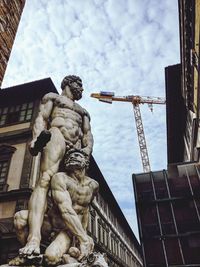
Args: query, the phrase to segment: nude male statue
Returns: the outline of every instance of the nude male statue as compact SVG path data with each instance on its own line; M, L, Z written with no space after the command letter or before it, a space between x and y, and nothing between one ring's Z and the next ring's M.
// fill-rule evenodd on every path
M78 259L81 259L83 256L88 255L88 247L84 246L88 239L91 241L89 245L89 253L92 252L94 245L92 239L88 236L86 231L88 223L89 209L89 205L98 191L99 186L97 182L86 175L85 170L88 166L88 162L85 155L77 150L71 150L66 158L65 163L65 167L68 172L60 172L56 174L52 177L51 183L51 187L52 197L60 212L61 216L66 228L71 233L75 236L78 241L79 245L80 255L78 252ZM46 248L45 257L49 264L56 264L66 251L68 251L71 245L71 238L68 231L61 231L47 249Z
M48 219L51 223L51 229L46 229L47 232L51 232L54 228L59 229L54 240L47 248L44 254L45 262L49 265L56 265L62 262L65 263L78 263L82 258L81 252L84 253L85 246L81 247L89 238L91 240L89 249L87 252L91 253L93 249L93 242L87 234L86 229L88 224L89 206L98 191L99 186L97 182L86 175L85 171L89 164L88 158L84 152L74 149L67 152L64 164L65 166L66 172L59 172L54 175L51 180L51 194L54 205L45 218L44 227L45 228L47 224ZM28 211L24 210L16 213L14 221L18 238L21 243L25 242L27 234L28 215ZM9 263L12 265L20 265L26 263L24 258L17 257Z
M74 101L81 99L83 90L81 78L73 75L71 76L66 76L61 83L62 94L58 95L54 93L49 93L44 96L41 103L39 113L33 128L33 139L30 145L30 151L33 156L36 156L40 150L41 152L41 175L37 184L31 196L28 209L29 211L28 219L29 229L29 233L25 247L21 248L19 252L22 255L35 255L40 254L41 228L45 211L47 194L52 176L58 172L60 163L66 151L72 148L76 148L81 150L89 156L91 154L93 145L93 137L91 133L89 113ZM85 239L79 241L81 242L81 255L87 255L90 245L90 240L85 238ZM49 137L51 139L43 149L44 144L41 146L41 133L48 141Z

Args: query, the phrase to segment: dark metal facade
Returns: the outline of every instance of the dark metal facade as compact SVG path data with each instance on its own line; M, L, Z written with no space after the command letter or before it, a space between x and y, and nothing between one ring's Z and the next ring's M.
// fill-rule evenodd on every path
M165 171L151 172L150 173L133 175L133 181L135 193L137 214L139 226L139 231L144 260L144 266L152 267L185 266L200 266L200 179L200 166L191 163L186 164L170 166L170 172Z
M181 92L181 64L176 64L178 65L169 66L165 68L165 75L166 93L166 97L167 131L167 155L169 164L173 163L182 162L184 161L184 135L186 127L186 114L187 116L186 108L184 103L184 99Z

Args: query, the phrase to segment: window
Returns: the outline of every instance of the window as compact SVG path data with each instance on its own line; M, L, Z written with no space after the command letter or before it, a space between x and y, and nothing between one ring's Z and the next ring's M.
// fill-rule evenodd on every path
M101 243L103 243L103 237L102 224L100 220L98 218L98 241Z
M7 176L9 164L9 161L0 161L0 184L4 184Z
M31 103L26 103L9 107L0 108L0 127L8 124L12 124L17 122L21 122L30 121L32 117L33 109L33 102L29 102Z
M95 219L91 214L91 232L93 236L96 236L96 230L95 223Z
M110 248L110 242L109 233L109 229L107 229L106 234L106 238L107 242L106 240L107 244L106 246L109 250Z
M11 146L7 144L2 144L0 147L0 190L2 191L6 191L8 186L6 182L7 182L7 177L9 169L11 159L12 155L16 149L16 148Z

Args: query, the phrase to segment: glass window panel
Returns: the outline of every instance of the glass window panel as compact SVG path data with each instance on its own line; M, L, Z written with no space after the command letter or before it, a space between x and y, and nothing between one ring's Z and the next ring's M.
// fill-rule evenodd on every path
M20 116L19 122L20 121L21 122L25 120L25 116Z
M195 177L194 175L189 177L190 181L194 194L199 195L200 193L200 181L197 175Z
M31 119L31 115L27 115L26 118L26 120L30 120Z
M15 110L18 111L20 110L20 105L17 105Z
M167 257L168 261L170 265L181 264L183 264L181 256L181 253L178 242L178 239L172 238L168 239L165 240L165 245Z
M8 161L4 161L0 162L0 183L5 183L8 169Z
M147 240L144 245L145 251L146 256L147 266L152 266L152 265L165 267L166 265L164 254L163 250L162 243L160 240L156 239L152 240Z
M33 110L33 102L29 102L31 103L25 103L21 105L11 106L13 107L7 107L3 109L0 109L0 115L2 110L3 114L0 117L0 126L2 126L5 124L10 124L18 122L22 122L26 120L30 120L32 116Z
M160 232L158 220L156 208L155 206L143 206L140 210L140 216L144 236L147 237L160 235Z
M162 202L158 204L159 209L159 213L162 227L163 233L164 234L175 234L175 227L174 225L172 213L170 203Z
M28 109L27 108L27 103L24 103L22 106L22 110Z
M13 113L9 113L7 117L6 122L6 123L10 124L8 123L16 123L19 119L19 112L11 112Z
M3 114L6 114L8 111L8 107L7 107L3 109Z
M4 178L0 177L0 182L1 184L5 182L5 178L3 177Z
M172 198L173 197L182 197L191 195L189 185L186 177L184 175L183 177L179 177L171 178L167 181L169 181L169 185Z
M193 201L183 201L183 199L180 203L178 202L173 204L174 208L175 215L176 221L178 227L178 231L181 233L193 231L198 230L200 230L200 226L199 224L197 215Z
M1 119L0 121L0 125L4 125L5 123L5 119Z
M146 201L153 200L154 198L152 185L151 181L150 176L149 174L144 174L142 175L138 175L136 178L136 188L139 202L140 201Z
M199 239L200 241L200 235L198 234L194 235L191 235L186 237L182 237L181 239L181 243L186 264L198 264L199 267L200 259L200 252L199 254L200 248L200 244Z
M32 113L32 109L28 109L27 111L27 115L31 115Z
M6 116L7 115L2 115L0 119L0 120L4 120L5 122Z
M12 106L9 111L10 112L14 112L15 110L15 106Z
M26 111L21 111L20 113L20 117L22 115L25 115Z
M168 194L165 180L163 174L163 172L156 172L152 174L155 188L156 194L156 196L158 199L167 198L169 197Z
M28 104L28 108L33 108L33 102L32 102Z

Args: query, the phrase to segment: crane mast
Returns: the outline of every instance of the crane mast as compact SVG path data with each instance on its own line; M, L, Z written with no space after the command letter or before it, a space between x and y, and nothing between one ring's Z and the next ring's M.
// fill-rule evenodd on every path
M135 118L136 127L138 139L140 151L142 163L144 173L145 172L150 172L151 170L150 164L147 147L146 142L142 120L139 104L135 104L137 105L133 105L133 107Z
M144 130L140 109L140 104L147 104L152 112L153 108L153 104L165 104L166 102L164 98L156 97L142 97L133 95L123 96L116 96L115 97L114 92L101 92L99 93L93 93L92 92L91 97L96 98L100 101L107 103L112 104L112 101L129 102L131 102L133 105L134 114L136 126L137 133L141 157L143 169L144 172L150 172L151 170L148 152Z

